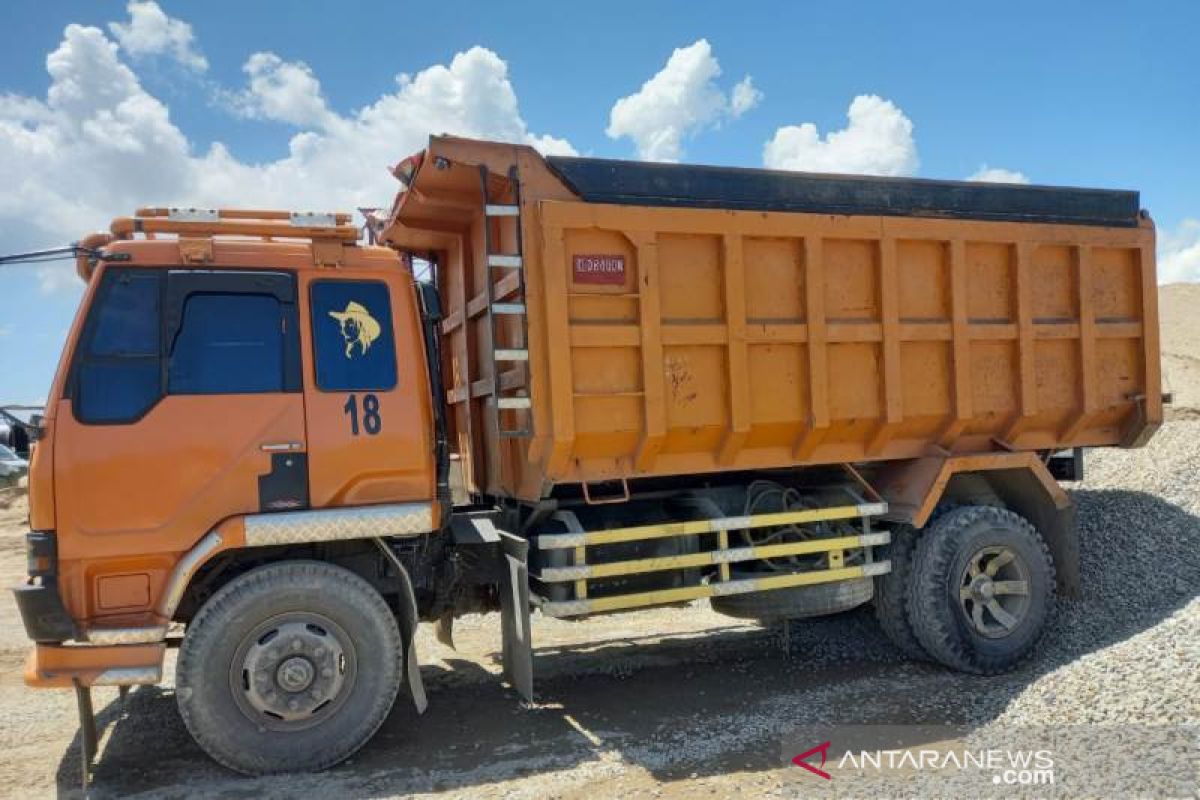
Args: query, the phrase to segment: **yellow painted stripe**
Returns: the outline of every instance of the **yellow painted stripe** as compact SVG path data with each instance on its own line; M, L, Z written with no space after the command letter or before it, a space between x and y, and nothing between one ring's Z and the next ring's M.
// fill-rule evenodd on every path
M676 603L711 597L720 594L734 594L832 582L864 577L865 573L861 566L838 569L776 575L760 578L669 589L577 601L543 602L541 606L543 613L553 617L579 615Z
M601 578L746 561L792 555L804 555L885 544L891 539L887 531L865 536L860 535L769 545L731 548L724 550L588 565L578 570L571 567L548 568L535 577L544 582L563 582L584 579Z
M538 536L538 549L555 549L588 545L610 544L687 535L695 535L723 530L756 528L790 524L854 518L885 513L887 504L870 504L863 506L857 505L759 515L666 523L598 531L581 534L559 534Z

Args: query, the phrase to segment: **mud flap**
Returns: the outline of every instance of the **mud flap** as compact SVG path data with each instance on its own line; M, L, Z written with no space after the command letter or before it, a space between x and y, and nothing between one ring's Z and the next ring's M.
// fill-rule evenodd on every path
M73 679L72 683L75 691L80 727L81 779L83 796L87 798L91 780L91 772L98 746L98 737L91 692L91 688L82 684L78 679Z
M420 666L415 644L415 638L419 621L417 606L411 580L403 564L382 539L374 539L376 544L392 563L397 572L399 622L403 648L404 677L407 683L416 709L420 715L429 707L420 672Z
M501 571L499 591L501 603L502 643L502 665L504 677L527 704L533 702L533 677L530 620L530 602L528 578L528 543L525 539L500 531L501 547L504 556Z

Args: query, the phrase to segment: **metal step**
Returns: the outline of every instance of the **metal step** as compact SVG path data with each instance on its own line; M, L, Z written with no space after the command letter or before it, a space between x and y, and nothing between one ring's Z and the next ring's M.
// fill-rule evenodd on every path
M527 395L503 395L504 391L527 390L525 380L518 385L507 378L528 369L518 366L502 372L501 362L529 362L528 345L519 346L529 341L526 325L527 307L525 295L520 197L520 188L515 165L509 171L508 179L511 190L510 202L491 202L488 167L480 164L480 179L484 216L484 247L486 268L510 270L502 279L494 280L490 270L486 275L487 313L491 345L492 401L489 405L495 431L500 438L527 438L533 435L532 427L531 398ZM493 219L506 217L514 220L515 242L511 253L496 253L492 250L499 242L493 238ZM516 317L516 332L511 324L501 326L496 322L499 316ZM489 452L489 458L503 471L498 451ZM505 428L504 424L518 422L522 425L516 428ZM518 419L510 419L515 412Z

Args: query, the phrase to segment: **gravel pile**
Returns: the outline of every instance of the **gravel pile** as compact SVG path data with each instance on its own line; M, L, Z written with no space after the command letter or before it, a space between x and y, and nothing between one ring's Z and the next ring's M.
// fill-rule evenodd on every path
M1196 796L1200 733L1200 422L1167 423L1147 448L1132 451L1100 450L1088 452L1084 481L1069 487L1077 506L1081 541L1082 598L1058 601L1038 651L1011 674L992 677L968 676L913 662L882 667L897 656L858 613L791 627L789 672L825 670L850 662L878 667L870 674L829 683L717 719L697 719L697 725L631 745L625 756L656 771L677 769L764 741L764 731L776 730L784 740L806 741L831 725L945 725L955 748L1049 749L1055 755L1055 787L995 787L995 796ZM898 787L895 777L857 773L838 782L838 796L980 797L980 774L938 771L909 774ZM805 772L784 770L768 793L808 796L825 790Z
M1077 506L1081 543L1082 597L1073 601L1059 600L1040 649L1025 668L994 680L955 677L939 693L946 721L962 721L974 729L961 740L964 747L1048 748L1054 755L1056 785L1051 787L997 787L995 796L1087 796L1194 797L1200 787L1200 567L1200 422L1169 422L1145 449L1131 451L1099 450L1088 452L1084 481L1070 489ZM976 774L917 773L904 790L922 796L968 796L981 790ZM888 782L854 782L854 792L888 788ZM951 708L954 703L972 710L957 720Z

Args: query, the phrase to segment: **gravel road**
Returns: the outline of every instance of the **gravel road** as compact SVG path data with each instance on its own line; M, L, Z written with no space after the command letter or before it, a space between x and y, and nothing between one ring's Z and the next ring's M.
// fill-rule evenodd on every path
M213 765L191 741L176 714L170 685L137 689L121 705L113 690L96 690L104 732L95 796L156 797L424 796L455 797L715 797L739 795L797 796L833 791L789 763L786 742L796 727L857 723L960 726L938 747L982 746L1030 726L1081 734L1057 750L1061 763L1080 755L1082 731L1109 742L1113 731L1158 730L1193 736L1200 722L1200 461L1200 421L1169 422L1146 450L1089 452L1086 481L1073 488L1081 526L1084 596L1056 606L1047 635L1034 658L1009 676L974 677L900 659L865 610L791 626L787 634L716 616L703 605L633 613L575 623L534 619L539 705L524 710L498 681L496 618L467 618L456 628L457 652L443 648L425 631L419 639L432 708L420 719L401 700L377 737L352 762L322 775L244 779ZM79 776L73 700L67 692L31 692L20 684L20 666L27 646L11 600L0 604L0 796L76 796ZM1144 769L1102 774L1087 788L1090 796L1195 794L1197 750L1192 749L1191 774ZM981 794L978 788L922 773L900 787L869 778L837 785L839 796ZM0 513L0 579L13 584L23 572L20 507Z

